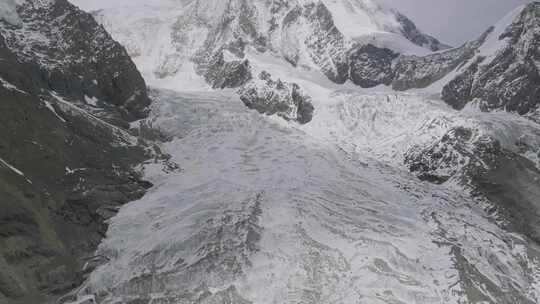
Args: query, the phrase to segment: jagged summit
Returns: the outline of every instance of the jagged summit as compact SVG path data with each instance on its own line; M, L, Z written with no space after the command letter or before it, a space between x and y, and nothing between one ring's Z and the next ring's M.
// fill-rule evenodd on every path
M151 84L172 89L179 87L191 89L218 88L241 88L247 85L261 87L252 83L263 72L268 73L273 77L273 81L294 82L294 79L284 79L274 70L269 70L268 65L278 61L283 68L322 74L335 83L342 84L350 80L356 83L355 64L358 56L356 50L367 45L388 49L394 54L409 54L424 55L447 47L434 38L419 31L412 21L396 11L386 8L371 0L332 0L316 1L310 0L276 1L257 0L253 1L238 0L220 1L163 1L150 4L119 2L116 6L95 12L96 16L115 37L124 44ZM290 106L283 110L288 113L297 112L297 108L288 96ZM249 99L251 95L243 97L247 105L254 105L257 101ZM281 115L294 120L297 115ZM261 61L261 55L267 58ZM238 92L248 92L244 89Z
M493 29L486 40L479 48L476 55L463 66L455 71L455 76L444 88L442 93L443 99L454 107L460 109L470 102L477 101L484 110L503 109L521 114L529 114L538 110L540 103L540 2L535 2L518 7L503 18Z
M240 88L239 93L250 91L245 86L271 90L258 82L261 73L268 73L274 81L300 85L300 90L307 86L296 74L310 75L311 80L319 73L336 84L352 83L365 89L382 85L398 90L420 89L442 94L444 100L456 108L476 99L481 100L485 109L503 108L523 114L536 110L535 94L523 96L536 87L537 74L534 55L537 2L518 7L478 39L456 48L449 49L434 38L419 31L410 20L398 12L380 5L373 0L346 0L244 1L240 0L220 1L182 1L162 0L152 4L130 3L123 2L96 13L97 17L128 50L151 84L161 87L199 90L209 88ZM281 108L288 113L297 113L295 103L289 98L280 104L290 103L290 107ZM257 101L250 99L251 94L243 97L248 106L254 106ZM257 106L262 112L271 113L275 111ZM311 96L310 92L302 92L302 96Z

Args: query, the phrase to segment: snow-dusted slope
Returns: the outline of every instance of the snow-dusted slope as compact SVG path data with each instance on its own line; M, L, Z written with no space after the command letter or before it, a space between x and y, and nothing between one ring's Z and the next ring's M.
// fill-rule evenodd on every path
M534 113L540 106L539 98L540 94L540 57L538 53L540 42L539 36L540 30L540 3L535 2L516 8L495 25L492 31L479 49L476 56L469 60L467 64L461 67L443 90L443 99L456 108L462 108L468 103L475 100L481 101L484 110L504 109L521 114Z
M319 70L338 83L347 80L347 51L356 43L370 43L383 47L388 47L399 53L425 54L430 50L444 47L434 39L418 31L410 21L398 13L380 6L371 0L326 0L321 2L308 0L282 1L244 1L240 0L220 1L162 1L149 3L131 2L119 2L112 8L108 5L96 14L113 36L124 44L150 82L157 81L171 88L187 81L190 87L202 87L205 83L195 78L194 68L213 85L215 80L206 76L210 65L216 64L210 60L224 49L232 50L234 60L244 60L244 52L270 52L275 56L296 66Z

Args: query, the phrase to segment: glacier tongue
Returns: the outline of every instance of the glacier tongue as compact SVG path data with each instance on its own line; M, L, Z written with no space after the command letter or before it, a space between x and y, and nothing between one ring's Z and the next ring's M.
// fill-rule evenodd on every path
M146 177L156 185L144 198L126 205L112 221L107 236L97 252L103 262L79 291L81 296L94 296L98 303L512 303L537 303L540 299L540 249L529 237L507 230L490 202L470 192L472 187L458 177L468 165L483 159L474 157L476 140L493 139L505 150L539 165L540 132L537 123L510 113L483 113L471 103L461 113L421 92L397 93L382 85L364 90L350 83L349 45L372 43L402 53L425 54L433 38L421 35L415 27L413 33L403 33L403 15L380 7L370 0L220 1L162 0L153 3L120 1L95 15L127 49L154 89L154 105L148 123L172 139L161 146L182 169L177 172L158 162L145 164ZM261 112L273 114L295 90L296 83L310 96L304 99L315 107L310 122L304 125L248 110L242 103L247 97L230 90L240 87L256 96L277 96L279 100L269 108L253 106ZM485 37L464 47L427 56L425 72L441 77L476 54ZM430 169L448 180L442 186L421 181L409 171L407 159L417 155L447 160ZM470 136L465 144L442 142L461 131ZM298 115L295 107L284 107L280 116L293 121ZM419 57L411 56L411 63L403 68L415 67ZM366 73L378 79L377 68ZM442 62L432 71L431 61ZM229 88L218 92L210 87Z
M319 127L296 126L273 117L263 117L245 108L233 93L182 93L160 90L155 92L151 123L174 138L163 147L182 168L180 172L164 173L160 164L148 164L145 171L156 187L141 200L130 203L113 219L106 238L97 252L107 261L92 273L80 294L95 294L99 304L136 301L155 303L459 303L477 302L508 303L514 299L521 303L532 303L538 298L539 282L538 248L519 235L502 230L484 209L484 205L463 192L459 186L423 184L403 168L375 159L378 155L362 149L352 150L342 145L344 137L336 130L360 130L361 117L370 111L370 101L393 102L395 107L381 108L381 112L406 124L421 124L423 118L414 112L403 114L398 102L425 104L425 110L445 112L413 95L397 96L367 95L357 107L358 99L343 99L334 106L342 107L339 115L319 112L312 123ZM380 133L380 141L400 139L394 133L405 126L378 119L374 113L370 132ZM367 137L360 132L346 140L360 142ZM329 129L326 135L319 132L325 127ZM383 129L395 125L397 130ZM334 126L327 124L336 119Z

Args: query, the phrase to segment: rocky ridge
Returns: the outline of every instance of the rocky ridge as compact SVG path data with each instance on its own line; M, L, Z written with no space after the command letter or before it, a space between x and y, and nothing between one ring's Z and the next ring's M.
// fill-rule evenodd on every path
M65 0L27 1L12 6L11 18L0 17L0 210L0 303L52 303L81 283L91 269L94 251L107 230L107 220L115 214L120 206L143 195L151 184L142 180L141 174L133 167L155 155L150 146L128 132L129 123L136 119L145 117L150 100L147 95L145 83L123 47L113 40L91 15L81 11Z

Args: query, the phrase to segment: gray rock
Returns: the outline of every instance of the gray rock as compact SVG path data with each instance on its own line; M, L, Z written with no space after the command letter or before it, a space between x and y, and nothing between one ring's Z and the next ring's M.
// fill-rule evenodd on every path
M489 201L494 209L489 211L497 213L505 229L523 234L535 241L540 242L540 189L540 171L531 161L516 153L503 148L498 141L487 135L478 136L475 131L464 127L460 127L451 130L438 141L428 147L411 149L406 156L405 162L409 167L420 179L439 184L454 180L470 189L474 195L480 199Z
M540 29L540 3L534 2L527 5L518 17L498 39L509 39L509 44L499 51L493 59L488 62L478 61L473 63L468 69L449 83L444 89L442 94L445 101L456 108L460 109L467 103L474 100L480 100L485 110L503 109L521 114L525 114L538 108L540 100L540 74L538 68L538 63L540 59L538 48L540 41L538 33Z
M351 50L349 57L350 67L350 78L354 84L367 88L374 87L381 84L390 84L393 78L392 63L395 58L399 56L398 54L388 49L380 48L379 48L370 44L366 45L360 46Z
M28 304L52 302L80 284L85 278L85 258L92 255L107 229L106 220L112 216L117 207L142 196L151 184L143 181L133 167L152 156L143 142L132 136L127 131L105 122L102 118L124 128L133 119L144 117L149 102L144 81L123 49L87 14L80 11L66 1L59 0L51 2L29 2L18 9L23 24L16 28L0 22L0 167L0 268L0 303ZM84 101L84 95L98 98L99 111ZM51 39L48 43L32 39L38 35Z
M401 91L416 88L424 88L443 78L461 65L465 63L475 55L477 50L485 40L487 36L492 30L492 28L487 31L478 39L472 42L469 42L460 47L435 53L425 56L413 56L415 55L400 56L393 68L393 78L391 83L393 88Z
M236 60L228 62L224 60L223 50L221 50L211 56L209 61L204 64L203 75L207 83L209 83L214 89L237 88L247 83L252 77L250 64L248 60Z
M11 27L0 22L0 34L4 37L6 45L20 62L35 63L38 68L30 74L32 81L42 83L46 88L78 101L79 105L97 116L114 123L126 125L124 121L131 121L145 117L150 100L147 95L146 84L122 45L112 39L102 26L97 23L91 15L80 10L65 0L55 0L51 2L29 1L17 8L22 21L22 27ZM88 99L96 99L96 105L89 104Z
M276 114L285 119L296 121L302 124L308 123L312 119L314 108L308 96L304 94L297 84L284 82L279 79L274 81L268 72L263 71L259 76L258 80L249 83L239 90L240 98L246 106L257 111L262 114L272 115Z

